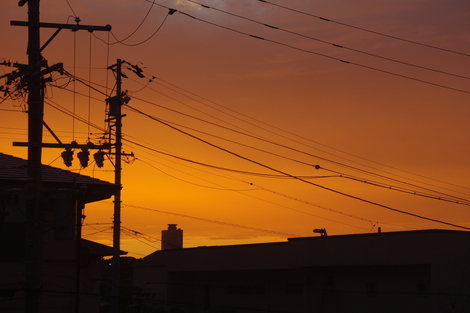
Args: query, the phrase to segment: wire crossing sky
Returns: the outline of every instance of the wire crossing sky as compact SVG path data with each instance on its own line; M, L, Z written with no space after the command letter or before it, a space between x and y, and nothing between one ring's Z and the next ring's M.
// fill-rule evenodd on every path
M123 118L124 150L135 155L124 160L123 169L123 249L138 257L153 252L158 245L150 243L170 222L185 230L185 246L216 245L280 241L291 235L312 237L314 228L327 228L329 235L376 231L396 231L427 228L470 229L468 177L470 173L468 137L470 50L470 3L458 0L451 6L436 0L399 0L380 4L370 0L358 4L343 0L327 2L269 0L143 0L139 1L43 0L41 4L41 21L113 26L111 34L63 31L51 41L42 54L49 64L64 63L65 72L49 74L46 90L45 122L62 142L101 143L107 141L106 99L115 93L115 77L106 69L118 59L125 60L123 87L130 99ZM27 95L20 78L9 80L15 62L26 63L27 32L23 28L10 26L10 20L27 20L27 12L15 3L3 2L0 6L0 36L5 44L0 47L0 96L2 152L26 158L25 148L12 147L11 141L27 141ZM88 205L85 224L94 225L87 238L110 245L109 223L112 218L111 208L105 202ZM106 158L102 169L93 164L83 170L77 162L67 169L56 149L43 149L43 163L109 181L113 180L113 155ZM52 34L49 30L41 30L41 42L47 41ZM44 142L56 142L51 133L45 131Z

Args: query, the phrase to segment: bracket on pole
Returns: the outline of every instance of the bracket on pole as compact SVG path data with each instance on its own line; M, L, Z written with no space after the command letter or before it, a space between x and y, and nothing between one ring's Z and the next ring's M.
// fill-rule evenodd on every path
M47 46L59 33L63 29L69 29L74 32L80 30L87 30L88 32L101 31L111 31L112 26L108 24L104 26L83 25L75 24L48 23L42 23L38 23L40 28L53 28L57 29L55 32L38 51L42 52ZM29 22L23 21L10 21L10 26L29 26ZM24 0L22 1L28 1Z
M71 24L51 23L47 23L41 22L40 24L39 22L39 27L44 28L69 29L73 31L84 30L88 30L89 32L98 31L111 31L112 27L111 25L100 26L84 25L75 24L75 25ZM29 26L29 23L25 21L10 21L10 25L13 26Z

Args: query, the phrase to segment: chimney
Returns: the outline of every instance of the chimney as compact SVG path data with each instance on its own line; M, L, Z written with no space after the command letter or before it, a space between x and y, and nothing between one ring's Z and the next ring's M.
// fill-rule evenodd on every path
M161 246L161 250L178 249L182 249L183 247L183 230L179 228L176 228L177 224L168 224L168 229L166 230L162 230L161 241L162 242Z

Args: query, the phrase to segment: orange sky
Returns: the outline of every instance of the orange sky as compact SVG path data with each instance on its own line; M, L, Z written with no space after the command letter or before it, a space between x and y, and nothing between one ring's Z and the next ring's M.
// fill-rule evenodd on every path
M451 203L392 190L399 189L435 197L438 192L469 200L470 148L468 144L470 104L470 4L463 0L453 2L404 0L390 2L362 1L359 5L350 1L256 1L252 0L196 1L212 8L206 8L186 0L157 0L155 6L143 0L84 1L70 0L41 0L41 18L42 22L73 23L75 13L84 25L113 25L113 35L119 39L130 37L121 44L106 45L108 34L62 31L43 52L50 65L62 61L66 70L85 80L92 80L102 92L110 92L114 78L104 69L120 58L144 68L146 79L140 78L127 69L123 87L132 98L129 105L147 114L170 123L190 136L128 109L122 125L125 138L140 145L125 141L124 151L136 153L137 161L123 166L122 248L134 256L141 257L159 248L160 231L170 222L185 230L185 247L285 240L288 235L311 236L313 228L326 228L330 235L376 231L379 226L385 231L436 228L462 229L401 214L398 210L470 228L469 205ZM44 120L64 142L77 141L95 140L100 131L56 110L50 104L62 106L95 125L104 126L104 95L55 74L56 86L48 86ZM10 20L27 20L27 7L19 8L14 0L0 3L0 59L26 63L27 28L10 26ZM12 141L26 141L27 129L24 98L1 102L0 142L4 153L26 158L26 148L12 147ZM112 200L87 206L84 232L85 238L111 245ZM83 174L113 182L113 168L108 161L103 170L92 166L81 170ZM44 149L43 163L64 168L58 149ZM42 30L42 42L48 39L54 30ZM185 159L235 171L227 171L189 162ZM438 50L411 42L444 48L450 51ZM54 142L53 138L45 132L44 142ZM0 66L0 76L12 69ZM177 13L167 16L168 8L178 9ZM379 33L412 41L396 40ZM76 159L73 171L80 171ZM362 182L349 179L344 176L359 178ZM392 189L376 187L372 182Z

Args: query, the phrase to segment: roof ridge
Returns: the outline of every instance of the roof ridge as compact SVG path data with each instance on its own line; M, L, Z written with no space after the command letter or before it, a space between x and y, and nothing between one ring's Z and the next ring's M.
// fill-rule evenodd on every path
M76 180L82 180L78 183L101 184L107 184L112 185L114 184L101 179L78 173L68 170L43 164L41 164L43 171L43 179L45 182L68 183L73 183L78 181ZM27 160L22 158L0 152L0 180L28 180L27 169Z

